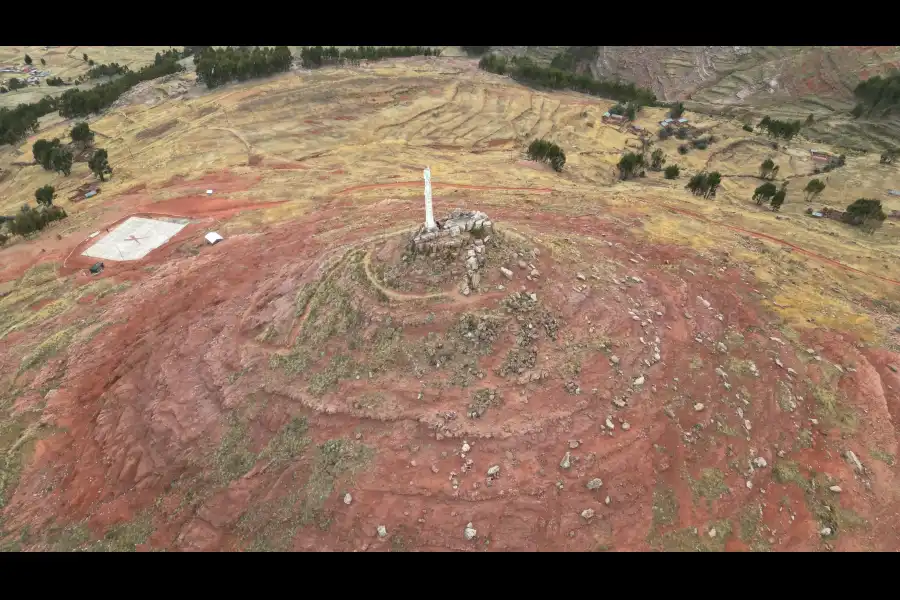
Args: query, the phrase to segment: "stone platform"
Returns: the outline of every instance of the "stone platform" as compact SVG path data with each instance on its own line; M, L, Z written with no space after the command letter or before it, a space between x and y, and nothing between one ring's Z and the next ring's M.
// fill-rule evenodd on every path
M465 249L466 279L460 284L459 291L465 296L479 289L480 279L480 270L485 262L485 252L494 230L492 222L485 213L478 211L467 211L456 209L451 212L447 218L436 222L437 227L431 230L423 225L413 236L410 242L410 250L415 253L436 254L449 254L456 257Z
M493 231L493 223L484 212L476 211L466 211L459 209L454 209L446 219L437 221L437 229L429 230L423 225L413 236L410 243L411 249L415 252L422 252L427 253L449 249L458 249L470 242L470 237L483 238L490 235Z

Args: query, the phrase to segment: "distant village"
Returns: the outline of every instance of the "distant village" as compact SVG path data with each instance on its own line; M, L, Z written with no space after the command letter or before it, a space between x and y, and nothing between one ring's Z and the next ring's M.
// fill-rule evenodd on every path
M44 70L40 70L32 65L25 65L21 67L0 67L0 74L15 75L20 75L24 76L24 82L30 85L39 85L42 78L50 76L52 72Z

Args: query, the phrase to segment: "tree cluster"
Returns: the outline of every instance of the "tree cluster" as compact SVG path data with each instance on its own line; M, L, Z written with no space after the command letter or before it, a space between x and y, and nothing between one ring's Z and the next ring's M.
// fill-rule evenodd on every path
M65 84L64 80L60 77L51 77L45 80L47 85L54 87L64 86Z
M105 181L104 176L107 175L111 175L113 171L108 162L108 152L104 149L97 149L92 155L88 161L88 165L91 170L101 181Z
M598 46L572 46L554 56L550 63L550 67L574 73L578 71L578 67L591 60L597 55Z
M535 139L529 146L527 152L530 159L549 163L552 168L558 172L562 171L566 161L566 157L564 152L557 144L541 139Z
M46 185L36 190L35 195L36 200L39 205L50 207L53 203L53 200L55 196L55 188L50 185Z
M651 157L651 169L655 171L660 171L662 167L665 163L666 159L662 149L657 148L652 152Z
M160 64L148 65L137 71L129 71L117 79L103 83L87 90L70 89L63 93L57 100L57 105L60 115L66 118L83 117L93 113L97 113L113 104L120 96L139 83L183 71L183 67L171 59Z
M670 180L678 178L680 174L680 167L677 165L671 165L666 167L664 171L664 175L665 179L669 179Z
M620 180L626 180L634 177L643 174L643 170L646 165L645 155L632 152L627 152L621 157L617 166Z
M800 130L803 125L802 121L782 121L765 116L759 124L758 128L765 130L768 136L776 138L782 138L786 140L792 139Z
M70 175L73 162L73 156L70 150L62 146L59 139L55 138L51 141L41 139L35 142L32 149L35 162L41 165L44 169L63 173L66 176Z
M852 225L861 225L868 229L873 229L879 225L888 217L881 206L881 200L874 200L867 198L860 198L851 204L844 213L844 221Z
M73 142L87 145L93 142L95 136L94 132L90 130L88 123L84 122L80 122L75 125L70 132L70 136Z
M294 59L286 45L273 48L259 47L230 47L219 49L208 47L194 57L198 82L204 83L211 89L235 80L240 81L262 77L289 70Z
M492 46L461 46L461 49L469 56L481 56L490 51Z
M13 77L7 80L7 86L10 91L15 91L27 87L27 83L21 79Z
M874 112L880 112L882 116L889 113L900 105L900 72L884 78L880 76L875 76L858 84L854 90L854 95L860 102L854 110L855 116L859 116L866 111L870 114Z
M86 75L88 79L95 79L103 77L110 77L127 73L131 70L126 66L121 66L117 63L111 63L109 64L105 64L97 65L89 69Z
M779 166L775 164L773 160L768 158L761 163L759 168L760 178L765 179L774 179L777 174L779 170Z
M786 190L787 182L783 182L781 187L775 192L771 199L771 206L773 211L778 211L785 201L786 197Z
M24 236L37 231L41 230L50 223L67 217L65 210L57 206L51 206L37 210L33 209L29 206L25 204L9 225L10 231L13 235L20 235Z
M46 96L37 103L27 104L20 104L14 109L0 108L0 144L11 144L19 142L30 134L36 132L38 128L38 119L56 109L57 104L55 99Z
M557 68L540 66L528 57L515 57L510 60L502 56L491 54L483 57L478 66L483 70L502 75L507 74L521 83L554 89L569 89L573 91L610 98L622 102L631 102L638 106L654 105L657 100L655 94L650 90L636 87L633 83L625 83L618 81L595 79L588 75L581 75Z
M157 52L154 59L154 63L156 66L165 62L176 61L193 56L195 56L201 53L209 47L207 46L185 46L182 51L172 48L161 53Z
M754 130L751 124L744 124L742 127L743 130L752 133Z
M809 181L803 191L806 195L806 201L808 202L812 199L818 196L826 188L826 184L820 180L816 178Z
M682 102L678 102L670 109L669 113L669 117L673 119L679 119L683 114L685 109Z
M889 164L893 163L897 156L900 155L900 150L894 149L890 149L881 154L880 159L880 164Z
M376 61L391 58L395 58L419 56L440 56L442 50L419 46L385 46L381 47L369 46L362 46L340 50L336 46L327 47L318 46L314 47L302 47L300 55L303 68L317 68L328 65L342 65L346 63L358 66L363 60Z
M715 171L710 173L702 172L693 176L685 187L695 195L701 196L705 198L714 198L717 190L721 182L721 174Z
M752 199L759 205L765 203L769 203L777 192L778 190L774 183L766 182L755 189Z

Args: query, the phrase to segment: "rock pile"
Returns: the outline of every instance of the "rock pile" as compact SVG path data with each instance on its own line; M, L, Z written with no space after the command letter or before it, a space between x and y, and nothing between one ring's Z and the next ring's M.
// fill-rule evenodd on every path
M437 229L429 230L423 225L413 236L410 242L411 252L428 254L465 251L466 280L460 284L460 292L464 295L468 295L479 287L481 279L480 269L485 265L486 246L490 241L493 230L493 223L484 212L476 211L466 211L455 208L446 219L437 221Z
M473 237L482 238L490 235L493 231L493 224L484 212L476 211L466 211L459 209L454 209L446 219L437 221L437 228L429 231L424 224L414 235L411 241L412 250L416 252L429 252L449 248L462 248L468 240L461 234L468 233Z

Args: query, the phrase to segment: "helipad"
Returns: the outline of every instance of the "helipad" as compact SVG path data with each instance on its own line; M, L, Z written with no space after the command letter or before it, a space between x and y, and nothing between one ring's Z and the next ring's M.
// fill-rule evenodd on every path
M188 219L153 219L142 217L130 217L82 253L83 256L116 261L138 260L165 243L187 225Z

